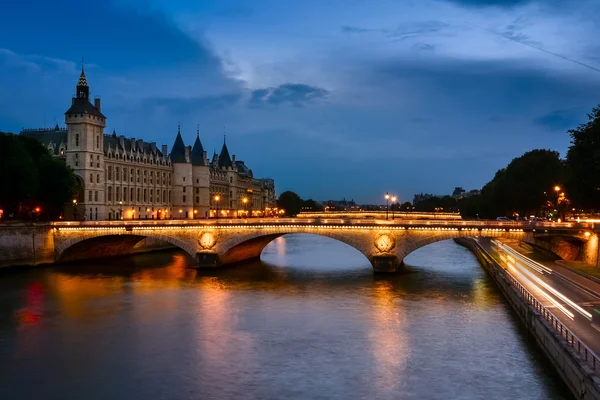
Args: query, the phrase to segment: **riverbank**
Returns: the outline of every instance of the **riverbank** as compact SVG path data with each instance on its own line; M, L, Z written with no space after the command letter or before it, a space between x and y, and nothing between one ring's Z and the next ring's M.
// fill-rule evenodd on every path
M527 329L569 388L574 396L579 399L600 400L600 379L597 374L589 365L574 349L575 344L573 336L567 341L548 320L550 314L538 303L533 299L526 297L527 293L521 288L517 287L516 281L480 247L476 240L467 238L456 238L455 242L468 248L473 252L484 268L492 278ZM567 332L565 337L570 338ZM600 369L597 364L596 371Z

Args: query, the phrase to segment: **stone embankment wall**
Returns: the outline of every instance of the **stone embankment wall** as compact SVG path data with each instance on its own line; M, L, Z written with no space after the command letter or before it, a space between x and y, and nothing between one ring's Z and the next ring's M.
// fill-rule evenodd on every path
M2 223L0 227L0 267L29 266L56 263L56 257L52 227L46 223ZM127 251L113 254L100 243L90 243L84 255L79 257L75 256L70 261L81 259L100 258L115 255L122 255L169 249L174 247L170 244L154 238L144 238L130 245Z
M590 400L600 400L600 379L556 331L528 301L522 297L516 287L511 283L507 272L483 251L475 240L467 238L455 238L455 242L468 248L472 251L503 293L507 300L550 361L576 398Z
M0 267L24 265L36 265L54 262L54 242L50 225L45 223L35 223L31 224L19 223L4 223L0 225Z

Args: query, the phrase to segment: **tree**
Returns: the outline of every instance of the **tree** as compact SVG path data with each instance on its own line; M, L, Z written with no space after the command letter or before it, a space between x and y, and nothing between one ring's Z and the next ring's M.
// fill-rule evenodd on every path
M312 199L308 199L308 200L303 201L302 208L305 211L323 211L324 209L323 204L319 203Z
M409 202L405 202L400 206L400 210L403 211L411 211L412 209L412 204Z
M39 207L41 214L50 219L56 219L61 214L64 204L70 200L75 186L74 172L60 160L53 157L48 153L47 149L36 140L17 135L0 133L0 186L0 208L4 209L5 216L12 214L19 217L31 217L31 210Z
M566 190L576 206L589 209L598 209L600 206L600 106L593 109L591 114L588 114L588 122L580 125L575 129L569 131L571 139L571 145L567 153L566 162Z
M481 195L481 201L479 205L480 215L490 218L518 213L522 215L537 214L548 201L556 203L556 194L553 187L563 181L564 171L564 162L560 159L558 151L536 149L528 152L520 157L513 159L506 168L497 171L493 179L482 188Z
M279 208L284 210L286 216L293 216L297 215L300 211L303 204L303 200L295 193L290 191L286 191L281 193L277 202Z

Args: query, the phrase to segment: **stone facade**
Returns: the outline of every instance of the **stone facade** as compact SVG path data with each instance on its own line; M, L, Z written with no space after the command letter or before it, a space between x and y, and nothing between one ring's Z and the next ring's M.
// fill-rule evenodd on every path
M22 130L21 135L38 139L53 155L62 159L74 170L80 189L76 199L65 208L65 218L83 220L180 219L198 219L219 216L223 217L264 216L275 206L275 188L273 179L256 179L250 169L241 161L230 155L225 141L219 155L215 154L210 162L201 143L198 130L193 148L185 145L179 128L170 155L165 144L158 148L155 142L148 143L140 139L117 136L116 132L105 134L106 118L101 111L101 103L99 97L90 102L89 88L83 68L70 106L65 115L66 128Z

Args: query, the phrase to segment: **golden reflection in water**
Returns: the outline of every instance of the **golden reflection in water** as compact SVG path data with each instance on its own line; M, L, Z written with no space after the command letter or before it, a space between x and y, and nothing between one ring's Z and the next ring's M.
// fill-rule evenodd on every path
M493 299L493 294L489 287L486 283L483 278L477 278L473 280L472 291L472 296L473 302L477 308L482 309L488 308L498 301L494 297Z
M231 368L232 360L235 360L235 365L241 369L255 369L254 350L256 346L250 333L238 328L238 306L232 301L237 297L231 295L232 289L224 282L215 277L203 277L196 280L197 306L197 330L196 334L197 344L196 350L203 360L202 367L212 371Z
M372 296L374 303L373 323L370 324L371 329L369 337L376 366L376 382L382 391L398 391L397 385L403 385L402 378L405 374L407 361L409 353L408 339L405 332L406 320L405 309L399 296L392 284L387 281L374 282Z
M282 259L286 257L287 253L286 244L287 246L286 240L284 236L279 237L275 239L275 244L277 249L277 253L278 257L282 258Z
M136 291L150 290L157 287L169 287L180 286L185 281L193 281L196 274L196 270L189 267L189 258L183 254L174 254L172 258L172 262L160 268L143 269L132 274L131 279L136 283L134 287Z
M125 278L117 276L108 279L105 277L98 278L81 276L72 276L61 273L52 273L49 278L49 287L56 289L55 295L63 313L72 318L77 318L94 317L88 303L121 290Z

